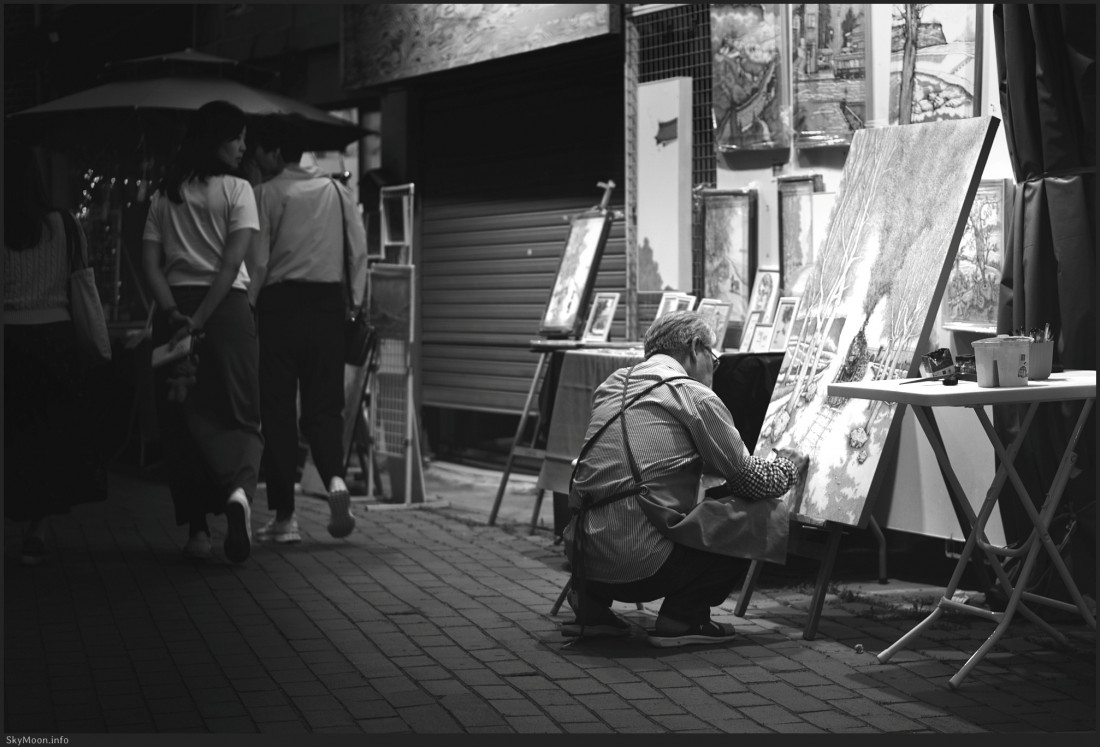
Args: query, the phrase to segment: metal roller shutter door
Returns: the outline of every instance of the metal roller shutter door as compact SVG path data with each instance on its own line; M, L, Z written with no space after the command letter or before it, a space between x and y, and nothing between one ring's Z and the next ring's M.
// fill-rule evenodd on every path
M598 182L613 179L612 208L623 209L622 68L621 40L607 39L565 52L523 55L465 84L452 78L424 95L421 207L420 272L421 346L421 402L425 406L520 414L539 357L528 349L537 332L570 227L563 216L586 210L600 201ZM615 220L597 275L596 290L625 290L625 227ZM612 337L623 340L625 311L620 303Z

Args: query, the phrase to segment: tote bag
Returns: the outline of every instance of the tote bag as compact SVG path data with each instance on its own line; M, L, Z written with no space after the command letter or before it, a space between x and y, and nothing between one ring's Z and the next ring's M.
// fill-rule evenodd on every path
M105 316L96 285L94 269L86 265L80 246L78 228L72 216L67 211L61 210L70 260L70 315L74 325L80 362L86 368L111 361L111 348Z

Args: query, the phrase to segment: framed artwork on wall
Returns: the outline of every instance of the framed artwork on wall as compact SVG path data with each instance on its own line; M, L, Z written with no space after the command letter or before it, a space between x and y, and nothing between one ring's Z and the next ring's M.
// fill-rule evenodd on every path
M758 312L760 315L759 324L770 324L777 300L779 296L781 273L777 270L757 270L748 306L749 313Z
M867 118L867 92L866 87L868 14L865 4L792 4L793 128L796 148L849 145L853 132L863 127Z
M714 140L718 152L788 148L790 142L790 97L786 43L788 12L786 4L714 4L710 6L712 60Z
M951 330L982 332L992 335L996 333L999 289L1002 271L1007 227L1010 223L1015 187L1013 180L983 180L978 187L959 245L945 291L941 311L942 327Z
M554 283L539 328L539 334L548 338L577 338L581 316L589 299L610 229L611 217L609 212L587 211L571 218L570 229Z
M606 342L609 338L610 329L620 297L620 292L597 292L593 299L582 338L583 342Z
M731 307L731 303L711 298L700 299L697 310L704 318L714 333L715 341L715 347L720 350L724 349L724 342L726 335Z
M781 297L777 304L774 319L772 336L768 346L769 352L785 352L787 348L800 300L796 297Z
M974 117L980 114L980 78L976 61L981 59L982 17L976 4L895 4L891 6L890 34L889 124L909 124Z
M704 237L702 271L703 296L730 304L729 322L743 323L747 315L752 275L756 270L757 212L757 194L755 190L722 190L709 188L697 190L696 199L698 220L702 223Z

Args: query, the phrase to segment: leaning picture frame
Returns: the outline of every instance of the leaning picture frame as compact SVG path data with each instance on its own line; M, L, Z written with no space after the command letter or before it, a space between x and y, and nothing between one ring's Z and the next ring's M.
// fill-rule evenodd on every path
M610 329L621 294L617 292L599 292L594 295L582 338L582 342L605 342L609 339Z
M758 270L755 275L748 306L748 313L759 312L761 316L758 323L765 324L771 323L780 288L781 273L777 270Z
M800 299L796 297L781 297L777 303L773 323L773 332L768 346L769 352L785 352L798 309Z
M752 353L766 353L770 352L769 347L773 331L773 324L757 324L754 328L747 352Z
M723 350L729 317L732 309L732 303L718 299L706 298L699 301L697 310L704 319L714 334L716 349Z
M745 353L750 352L750 346L756 328L760 322L761 316L761 312L757 311L749 314L742 328L741 335L738 348L739 352Z
M557 273L540 323L539 334L547 338L576 339L579 335L583 311L587 306L610 229L611 217L610 212L591 210L570 217L570 228Z
M665 314L677 311L691 310L695 306L696 297L692 295L687 294L677 291L667 291L662 294L655 317L655 319L659 318Z

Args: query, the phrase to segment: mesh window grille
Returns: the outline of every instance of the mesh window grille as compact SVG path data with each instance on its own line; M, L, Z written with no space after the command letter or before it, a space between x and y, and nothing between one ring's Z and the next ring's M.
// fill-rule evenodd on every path
M687 4L633 17L638 36L638 83L645 83L676 77L686 76L692 78L693 95L692 150L692 182L694 187L716 186L717 164L714 147L712 103L712 57L710 35L710 6L706 4ZM693 293L701 296L702 285L703 225L693 219L692 238L692 271Z

